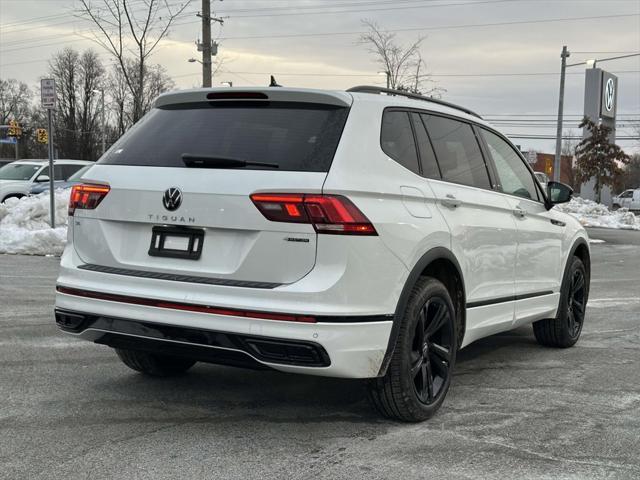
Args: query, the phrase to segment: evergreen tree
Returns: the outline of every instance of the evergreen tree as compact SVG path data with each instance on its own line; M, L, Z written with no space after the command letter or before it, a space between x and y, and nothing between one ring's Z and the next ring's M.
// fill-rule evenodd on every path
M622 173L622 165L628 163L630 157L617 145L609 142L609 136L612 130L605 125L597 124L586 116L578 127L582 128L586 127L590 134L581 141L576 148L576 156L577 180L582 184L594 177L595 183L596 202L601 202L601 191L604 186L613 186L616 177Z

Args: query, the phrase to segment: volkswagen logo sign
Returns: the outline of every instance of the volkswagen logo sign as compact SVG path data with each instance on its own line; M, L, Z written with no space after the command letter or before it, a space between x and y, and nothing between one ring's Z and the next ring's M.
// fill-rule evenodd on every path
M180 207L182 200L182 193L180 189L176 187L171 187L165 191L163 197L162 201L165 208L170 211L175 211Z
M607 111L611 111L613 107L614 103L615 91L615 86L613 78L609 78L606 83L604 95L605 107Z

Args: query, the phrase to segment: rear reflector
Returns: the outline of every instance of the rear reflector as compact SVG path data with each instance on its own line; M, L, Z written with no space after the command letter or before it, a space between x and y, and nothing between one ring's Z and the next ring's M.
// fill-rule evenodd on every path
M204 305L175 302L122 295L105 293L72 288L57 286L56 290L63 294L71 295L102 300L161 308L211 314L225 316L252 318L266 320L286 321L308 323L316 323L316 318L312 316L267 312L242 310Z
M107 185L79 184L81 185L73 185L69 201L68 214L69 216L73 216L76 209L95 209L109 192L111 188Z
M260 193L259 193L251 194L251 200L265 217L269 220L279 222L312 224L318 233L332 234L365 235L377 235L376 230L368 219L348 198L338 195Z

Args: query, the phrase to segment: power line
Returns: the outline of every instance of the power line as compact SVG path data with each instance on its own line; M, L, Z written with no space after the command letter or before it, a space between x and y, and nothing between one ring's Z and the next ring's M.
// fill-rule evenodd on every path
M392 33L412 31L423 31L446 30L450 29L503 26L546 23L579 21L609 18L639 17L640 14L618 14L616 15L611 15L580 17L573 17L545 19L499 22L476 24L465 24L425 27L414 27L383 30L387 33ZM271 39L288 38L315 37L351 35L360 35L366 33L366 31L345 31L343 32L325 32L293 34L271 35L238 36L230 37L220 37L219 40ZM69 41L51 42L40 45L33 45L22 48L16 48L4 50L4 53L60 44L73 43L85 40L83 39ZM195 23L199 23L199 20L181 23L179 22L173 24L173 27Z
M386 33L392 33L412 31L424 31L441 30L465 28L488 27L530 24L549 23L571 21L578 21L611 18L638 17L640 14L620 14L616 15L610 15L579 17L572 17L545 19L514 21L477 24L463 24L439 26L427 27L414 27L382 30ZM323 36L354 35L361 35L368 32L364 31L345 31L341 32L327 32L309 33L273 35L236 36L232 37L220 37L220 40L268 39L275 38L293 38Z

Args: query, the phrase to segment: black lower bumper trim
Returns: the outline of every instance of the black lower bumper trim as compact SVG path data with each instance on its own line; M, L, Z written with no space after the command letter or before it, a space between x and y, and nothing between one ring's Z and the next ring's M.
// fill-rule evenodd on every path
M314 342L254 336L163 324L143 321L109 317L59 309L55 309L56 324L64 331L77 334L90 330L97 331L99 335L94 342L117 348L151 351L164 354L185 356L204 362L256 368L266 368L260 361L276 364L312 367L325 367L330 365L330 358L322 346Z

